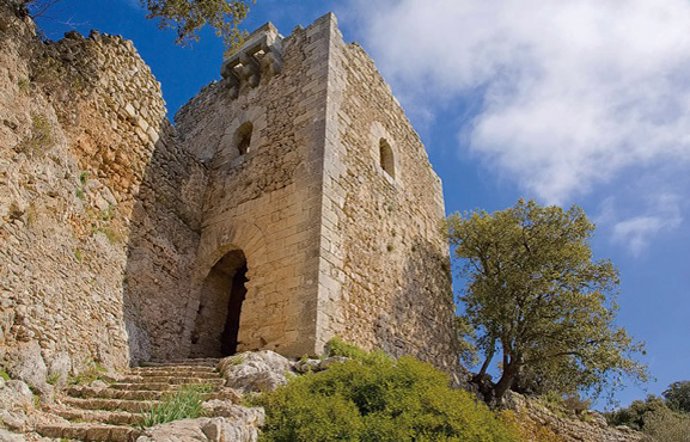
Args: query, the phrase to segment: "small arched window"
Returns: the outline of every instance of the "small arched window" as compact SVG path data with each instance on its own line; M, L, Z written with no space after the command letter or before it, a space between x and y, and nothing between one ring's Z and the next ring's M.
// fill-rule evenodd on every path
M236 130L234 138L234 143L238 150L240 155L246 154L249 150L253 130L253 126L251 122L245 122Z
M387 140L382 137L379 142L380 160L380 166L391 178L395 178L395 171L393 150Z

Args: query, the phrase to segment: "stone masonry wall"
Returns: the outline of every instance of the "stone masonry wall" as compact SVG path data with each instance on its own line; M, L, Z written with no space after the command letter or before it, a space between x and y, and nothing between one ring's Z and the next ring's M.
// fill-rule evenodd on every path
M458 368L453 325L454 314L450 281L448 247L441 229L444 211L440 179L431 168L424 146L371 60L358 45L345 45L333 19L329 63L329 93L323 190L319 312L322 341L335 334L368 348L381 348L394 355L411 354L453 372ZM386 140L393 152L394 178L381 168L380 139Z
M278 75L263 75L257 87L243 86L237 97L232 96L230 83L226 80L208 86L177 115L176 120L178 130L185 135L186 148L209 167L209 181L205 196L202 230L194 284L200 288L211 267L228 252L240 249L246 257L248 270L247 295L242 307L238 351L266 348L294 357L314 353L315 345L320 196L324 138L329 20L323 17L306 29L296 31L282 42L282 69ZM239 127L248 122L254 125L247 154L240 155L235 135ZM183 341L187 346L199 306L205 296L201 289L186 314L187 326Z
M9 370L19 372L30 360L38 374L37 383L49 372L77 372L96 362L110 368L121 368L129 364L130 352L146 356L147 330L130 326L129 334L124 325L136 324L142 307L140 296L153 293L160 287L184 287L186 256L196 253L198 217L193 197L199 193L193 183L203 181L203 167L177 149L172 128L167 123L159 85L130 43L121 38L94 33L87 39L73 32L57 43L43 43L37 38L33 23L4 2L0 2L0 207L0 361ZM171 316L165 308L180 308L163 303L156 314ZM161 266L145 268L154 255ZM168 231L166 240L160 235L162 229ZM147 276L127 278L134 273Z

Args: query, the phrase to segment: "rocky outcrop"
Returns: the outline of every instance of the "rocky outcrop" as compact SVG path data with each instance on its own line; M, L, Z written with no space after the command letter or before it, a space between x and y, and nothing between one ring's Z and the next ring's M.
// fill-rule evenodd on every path
M259 433L259 427L263 425L264 415L262 409L247 409L243 407L235 407L238 411L227 417L188 419L173 422L157 426L147 430L138 438L136 442L168 442L179 441L222 442L257 442Z
M244 393L251 392L263 392L275 390L279 386L287 383L287 375L292 369L292 364L290 360L270 350L264 350L256 352L245 352L223 359L219 364L219 369L226 381L226 386L236 389Z
M644 440L643 434L625 427L612 427L608 425L604 417L595 411L585 411L580 417L555 412L536 399L527 397L510 391L506 400L506 405L517 412L522 417L529 419L539 426L544 426L550 429L566 442L636 442Z
M0 377L0 423L11 430L20 431L26 431L29 425L28 415L33 409L33 394L27 384L18 380L5 381ZM4 440L1 436L0 440Z
M52 387L47 383L48 370L41 354L41 349L36 341L30 341L21 343L15 347L10 349L7 355L7 359L5 365L8 372L13 378L26 382L30 386L44 395L48 395L52 391Z

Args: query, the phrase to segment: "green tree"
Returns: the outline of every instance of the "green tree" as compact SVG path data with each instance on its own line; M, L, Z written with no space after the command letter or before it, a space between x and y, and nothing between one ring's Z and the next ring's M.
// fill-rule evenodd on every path
M543 207L532 201L520 200L514 207L491 214L481 211L463 216L456 214L449 217L448 226L450 240L461 263L460 272L466 283L464 295L459 298L464 304L464 316L477 332L475 342L485 359L474 380L483 380L496 354L500 355L501 378L489 387L487 394L498 400L510 389L532 391L538 393L549 391L565 394L584 392L597 395L606 387L620 387L623 376L628 375L641 380L646 380L646 368L632 358L634 354L643 350L642 345L633 342L624 329L614 326L616 307L614 297L619 281L617 271L610 261L594 261L588 240L595 228L581 209L575 206L566 211L556 206Z
M662 399L654 395L648 395L645 400L635 400L627 407L618 409L614 411L605 414L608 423L615 426L624 425L636 430L643 430L647 421L651 415L657 415L665 413L668 409Z
M667 406L671 409L679 412L690 413L690 381L678 381L669 385L669 386L662 394L666 401Z
M641 431L647 435L642 441L647 442L687 442L690 438L690 414L679 412L675 412L667 406L668 402L657 396L649 395L646 399L633 401L628 407L616 410L605 415L610 425L625 425L633 429Z
M198 40L198 31L207 24L216 30L217 35L222 36L228 47L233 47L241 43L246 34L238 28L249 12L249 4L256 0L138 0L148 11L147 17L151 19L158 19L161 28L171 28L175 30L178 44L184 44ZM44 15L48 9L61 0L15 0L27 8L33 17Z

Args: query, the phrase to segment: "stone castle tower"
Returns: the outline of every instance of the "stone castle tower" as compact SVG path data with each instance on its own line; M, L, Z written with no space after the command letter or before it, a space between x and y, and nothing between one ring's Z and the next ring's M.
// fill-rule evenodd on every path
M284 40L270 23L254 32L243 46L222 64L223 81L206 89L177 115L177 128L185 136L185 148L208 167L208 182L204 200L198 263L194 278L207 278L201 285L200 306L190 305L187 329L192 331L192 354L208 354L220 349L218 332L226 321L226 305L230 305L230 316L239 305L234 296L244 297L239 322L238 349L269 348L295 356L319 351L334 334L367 347L379 347L396 354L412 352L427 359L441 360L451 353L451 310L447 246L439 230L444 211L440 180L429 165L425 149L388 88L361 47L344 44L332 13Z
M259 28L222 66L222 79L207 86L176 115L174 127L167 123L159 86L128 41L96 33L87 38L73 34L56 43L41 43L29 30L9 41L0 55L19 67L0 79L2 107L22 115L15 129L0 128L0 141L15 148L2 154L18 165L2 184L15 199L6 201L0 233L8 242L0 257L9 266L2 271L4 302L1 342L7 359L38 351L47 366L68 359L74 368L92 359L117 368L144 360L226 355L245 350L270 349L291 357L319 353L330 338L337 336L366 348L380 348L394 355L411 354L450 371L457 366L448 249L440 225L444 215L441 182L430 166L424 146L371 60L358 45L344 43L332 13L284 38L269 24ZM34 155L25 142L36 137L38 114L49 124L52 144L47 155ZM47 185L27 187L24 176L40 168ZM27 98L14 81L25 76L37 85ZM31 193L33 188L54 189Z

